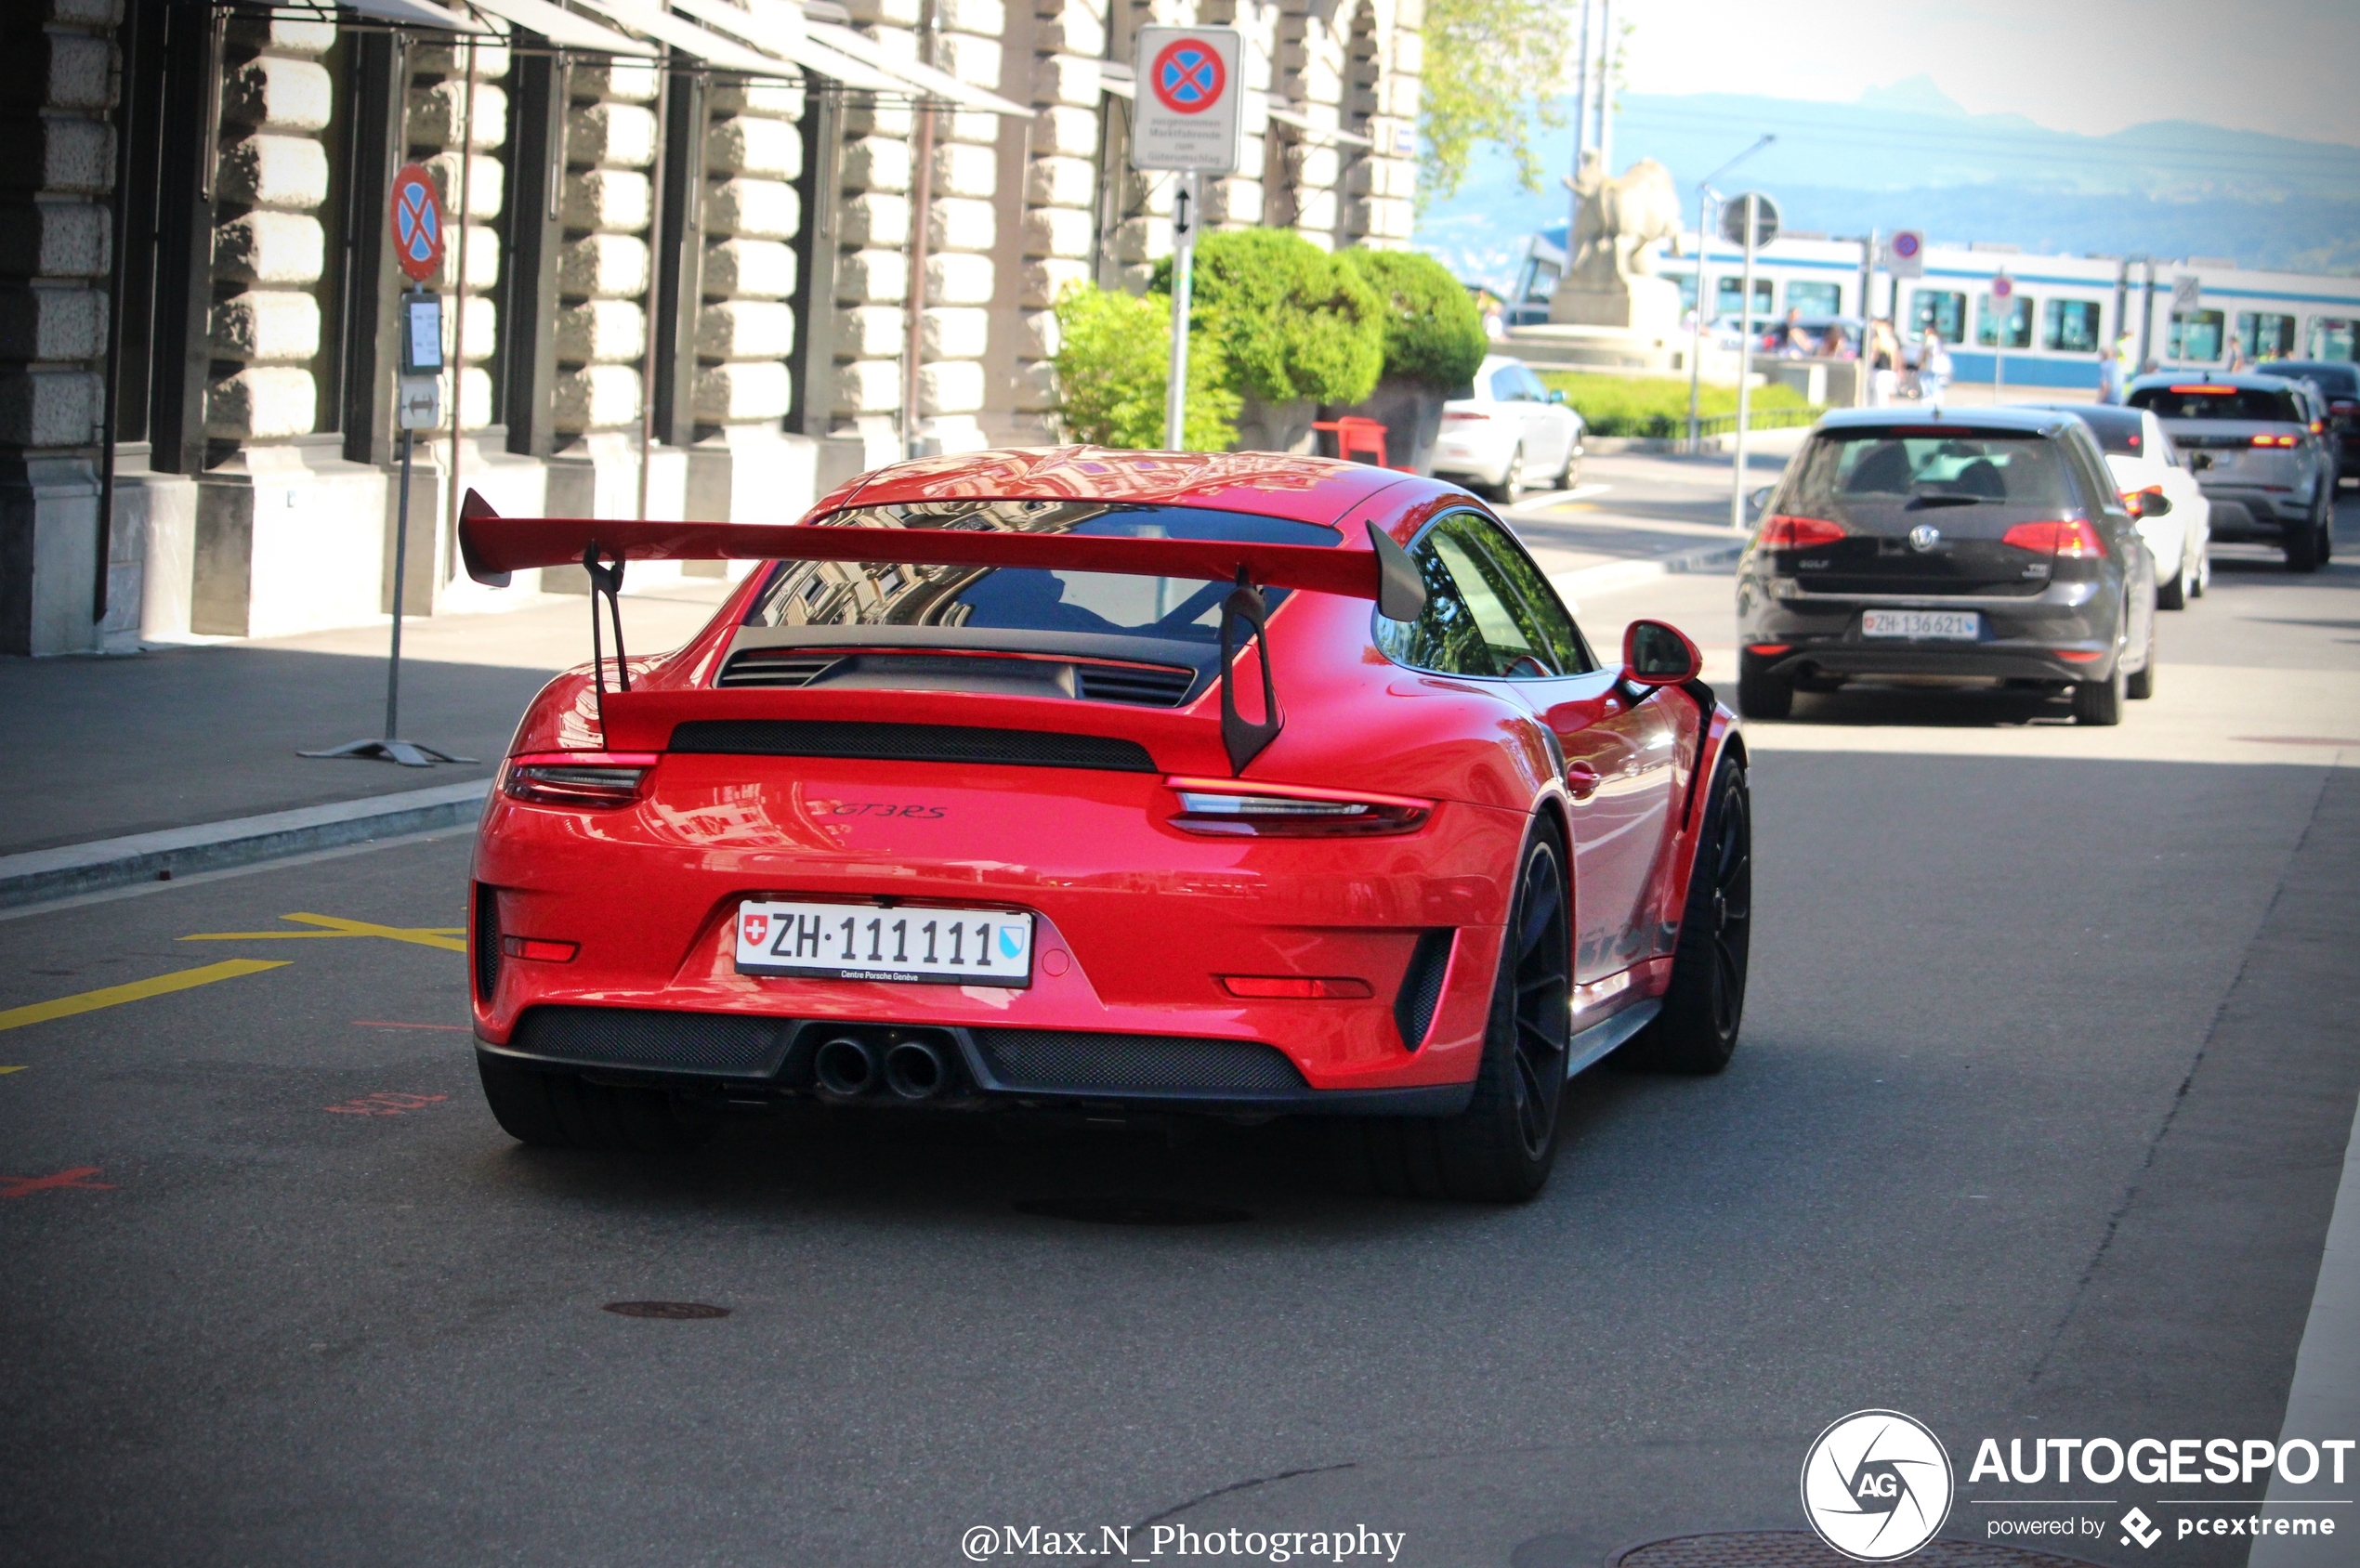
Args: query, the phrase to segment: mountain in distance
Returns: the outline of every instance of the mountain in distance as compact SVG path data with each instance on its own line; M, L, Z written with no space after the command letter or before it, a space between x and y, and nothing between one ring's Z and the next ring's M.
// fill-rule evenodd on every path
M1972 114L1922 75L1868 91L1848 105L1749 94L1625 95L1616 120L1613 161L1618 171L1646 156L1666 163L1692 212L1697 182L1767 132L1778 139L1719 182L1724 195L1758 189L1778 199L1787 229L1846 235L1916 227L1938 243L2002 242L2037 254L2229 257L2245 267L2317 272L2360 270L2360 148L2217 127L2188 118L2158 119L2099 137L2051 129L2016 113ZM1567 221L1569 197L1554 175L1543 192L1525 191L1504 154L1481 149L1460 192L1427 205L1414 239L1467 280L1503 288L1512 280L1530 231ZM1540 150L1551 170L1570 168L1571 129L1551 133Z

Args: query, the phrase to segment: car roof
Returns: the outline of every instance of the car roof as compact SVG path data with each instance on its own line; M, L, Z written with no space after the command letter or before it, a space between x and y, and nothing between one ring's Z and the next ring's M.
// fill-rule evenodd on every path
M1962 434L1979 430L1999 430L2012 433L2050 434L2065 427L2068 415L2054 409L2030 405L1999 405L1961 410L1917 408L1854 409L1832 411L1821 419L1819 428L1851 430L1904 427L1921 431L1930 426L1957 426Z
M1407 504L1456 487L1392 470L1313 456L1269 452L1166 452L1076 446L1064 448L999 450L918 459L880 468L837 490L813 508L806 520L849 507L959 500L1102 501L1125 503L1198 506L1339 527L1346 513L1382 491L1406 487L1397 500ZM1366 544L1347 529L1344 542Z
M2197 369L2172 372L2149 372L2137 377L2130 384L2132 390L2175 385L2219 385L2248 389L2271 391L2289 389L2300 384L2301 377L2268 372L2224 372Z

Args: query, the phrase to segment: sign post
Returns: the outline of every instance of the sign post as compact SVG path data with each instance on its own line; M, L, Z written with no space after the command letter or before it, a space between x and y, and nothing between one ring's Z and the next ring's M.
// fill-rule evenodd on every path
M1740 341L1738 403L1733 438L1734 455L1731 527L1746 529L1746 440L1750 412L1750 359L1754 337L1752 286L1757 249L1776 240L1780 228L1780 215L1776 202L1763 192L1750 191L1724 205L1721 227L1724 239L1744 248L1739 311Z
M1173 330L1165 424L1167 449L1184 450L1189 319L1195 236L1200 222L1201 176L1232 174L1239 165L1242 131L1241 35L1237 29L1151 26L1139 29L1135 64L1137 89L1132 149L1132 166L1142 171L1170 171L1178 176L1173 202Z
M1997 319L1994 329L1994 402L1998 401L2004 385L2004 352L2013 324L2014 307L2014 285L2012 278L2003 270L1996 274L1990 286Z
M391 220L397 263L413 286L399 296L400 359L397 403L400 454L386 717L383 737L297 754L307 757L387 760L407 766L428 766L436 763L467 764L474 761L399 738L399 694L413 432L439 425L439 373L443 368L440 298L423 287L440 268L443 254L443 213L431 176L421 164L410 163L397 173L392 186Z

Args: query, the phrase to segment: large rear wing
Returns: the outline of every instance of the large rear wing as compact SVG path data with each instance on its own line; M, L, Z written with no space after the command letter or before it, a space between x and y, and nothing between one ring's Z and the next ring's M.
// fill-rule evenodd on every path
M1371 551L1258 542L1089 536L938 528L911 529L501 516L472 490L462 504L458 532L463 559L471 579L492 587L506 586L517 570L579 563L591 577L595 681L603 705L605 669L597 600L605 598L615 633L619 686L628 691L618 597L627 560L813 560L1076 570L1235 582L1221 616L1222 725L1225 744L1238 771L1274 738L1282 725L1264 630L1267 610L1261 588L1297 589L1373 600L1389 620L1415 621L1427 601L1423 577L1403 548L1372 520L1366 524ZM1232 635L1242 624L1260 649L1265 719L1244 720L1234 702L1230 668L1242 643Z

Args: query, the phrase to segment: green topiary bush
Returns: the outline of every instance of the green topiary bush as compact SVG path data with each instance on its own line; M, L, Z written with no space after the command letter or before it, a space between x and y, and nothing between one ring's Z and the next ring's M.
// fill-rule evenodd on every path
M1384 300L1383 375L1412 380L1445 392L1467 386L1488 351L1483 323L1472 297L1439 261L1423 253L1357 248L1341 253L1337 259L1356 270Z
M1164 445L1165 398L1168 385L1172 302L1166 294L1136 296L1076 281L1059 294L1054 307L1059 329L1059 346L1053 361L1058 385L1059 415L1070 438L1093 444L1136 450L1159 450ZM1200 451L1226 451L1234 442L1240 399L1229 384L1231 372L1217 337L1206 330L1192 330L1184 433L1186 449Z
M1357 270L1290 230L1262 229L1205 234L1197 243L1192 282L1192 346L1204 330L1219 339L1237 389L1273 403L1306 399L1325 403L1355 404L1369 397L1383 371L1384 300ZM1157 264L1153 288L1168 295L1171 285L1170 258Z

